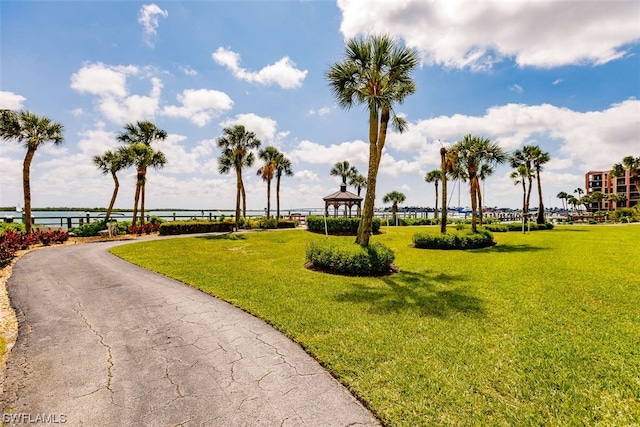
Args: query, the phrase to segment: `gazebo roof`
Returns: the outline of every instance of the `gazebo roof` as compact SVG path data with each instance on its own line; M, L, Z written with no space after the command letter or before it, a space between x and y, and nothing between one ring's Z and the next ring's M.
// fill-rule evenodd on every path
M364 198L357 195L346 190L346 185L341 185L340 191L330 194L322 199L326 202L347 202L351 201L353 202L362 201Z

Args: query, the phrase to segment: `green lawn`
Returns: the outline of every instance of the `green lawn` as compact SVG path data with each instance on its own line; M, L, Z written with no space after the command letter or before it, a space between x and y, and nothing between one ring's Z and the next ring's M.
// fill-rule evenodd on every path
M474 251L435 251L409 248L414 232L437 232L436 227L407 227L386 229L373 239L394 248L401 273L379 278L354 278L313 272L303 268L306 242L325 237L299 230L145 242L113 248L114 254L192 285L232 303L264 319L301 344L372 409L389 426L474 425L631 425L640 419L640 225L619 226L564 226L523 235L515 232L494 234L498 246ZM330 237L352 241L352 237Z

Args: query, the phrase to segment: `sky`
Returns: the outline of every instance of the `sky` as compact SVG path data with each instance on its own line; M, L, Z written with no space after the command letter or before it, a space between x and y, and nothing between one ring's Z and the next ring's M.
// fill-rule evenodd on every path
M439 167L439 149L471 134L491 139L509 152L528 144L538 145L552 157L541 174L545 206L562 206L556 193L584 187L584 174L590 170L607 170L626 155L640 156L640 2L635 0L433 1L423 0L253 1L1 1L0 6L0 108L27 109L65 125L65 143L60 146L42 146L31 165L32 206L107 207L114 183L93 164L92 157L119 146L115 136L130 122L149 120L168 133L167 139L154 145L168 157L166 168L148 173L146 204L147 208L233 209L235 204L235 176L218 174L216 139L225 127L240 123L256 134L263 146L274 145L292 161L294 176L282 178L281 206L284 211L323 207L322 197L339 190L339 179L328 174L333 164L346 159L366 175L368 160L368 114L363 106L342 110L334 100L325 75L331 65L343 59L345 40L365 34L387 34L416 51L421 62L412 75L418 90L394 110L410 124L404 134L389 133L378 177L375 207L383 207L382 196L394 189L406 194L405 206L432 206L435 202L434 186L423 181L426 173ZM0 207L23 204L21 177L25 148L14 141L0 141ZM511 181L509 165L499 167L484 183L485 206L518 208L522 189ZM263 210L266 205L266 185L256 174L259 162L244 171L248 210ZM134 169L119 172L121 184L116 207L133 208ZM469 206L468 186L453 189L450 206Z

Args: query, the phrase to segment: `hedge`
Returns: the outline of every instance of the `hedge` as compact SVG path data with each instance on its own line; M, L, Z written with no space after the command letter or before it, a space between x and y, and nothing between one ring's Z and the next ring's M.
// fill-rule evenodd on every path
M356 235L358 227L360 222L360 218L331 217L327 217L327 233L333 235ZM312 232L325 233L325 218L321 216L309 216L306 221L307 223L307 229ZM381 221L379 218L373 218L372 225L372 233L378 233L380 229Z
M522 232L522 225L521 221L516 223L496 224L489 224L484 226L485 229L492 232L518 231ZM554 224L550 223L538 224L534 222L530 222L529 224L525 224L525 230L527 231L550 230L554 228Z
M235 224L231 222L224 222L216 221L218 222L196 221L177 221L175 222L170 222L161 224L159 230L159 235L170 235L189 234L200 233L223 232L232 232Z
M310 268L326 272L351 276L377 276L392 273L392 266L395 256L391 249L379 243L374 243L366 247L363 247L354 243L340 242L324 241L313 242L308 245L306 252L306 260Z
M418 233L413 236L413 242L415 247L421 249L474 249L483 248L495 245L492 234L488 231L484 230L480 230L476 233L471 232L463 233L430 234L424 233Z

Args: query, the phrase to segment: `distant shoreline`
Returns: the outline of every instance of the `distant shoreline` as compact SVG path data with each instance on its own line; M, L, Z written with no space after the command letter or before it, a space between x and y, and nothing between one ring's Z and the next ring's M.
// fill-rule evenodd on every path
M39 211L43 212L54 211L59 211L63 212L70 211L95 212L104 212L108 209L104 207L85 208L87 207L46 207L44 208L31 208L32 212ZM145 208L145 212L154 211L168 212L179 211L216 211L220 210L222 211L226 210L230 211L234 209L195 209L171 208L149 209ZM16 206L12 207L0 207L0 212L16 212ZM133 212L133 209L114 208L111 212Z

